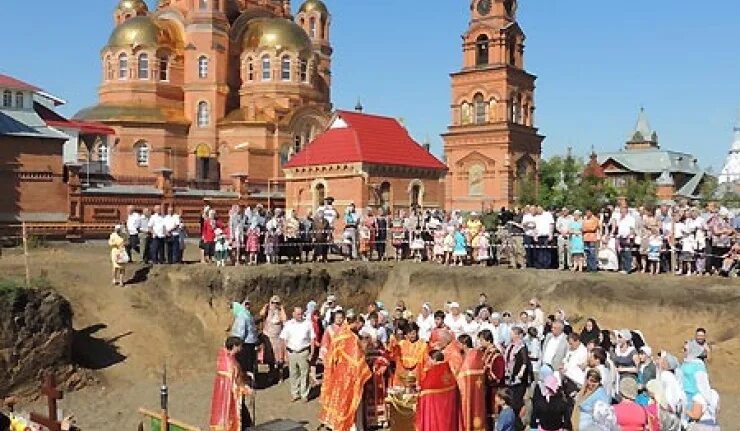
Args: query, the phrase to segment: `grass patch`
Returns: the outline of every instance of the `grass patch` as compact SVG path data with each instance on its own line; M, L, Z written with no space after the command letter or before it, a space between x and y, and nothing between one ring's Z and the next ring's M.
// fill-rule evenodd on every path
M8 298L13 299L15 298L26 289L25 283L22 279L8 278L0 278L0 299ZM48 277L48 273L42 270L38 276L32 278L30 284L29 289L48 290L52 288L52 285Z

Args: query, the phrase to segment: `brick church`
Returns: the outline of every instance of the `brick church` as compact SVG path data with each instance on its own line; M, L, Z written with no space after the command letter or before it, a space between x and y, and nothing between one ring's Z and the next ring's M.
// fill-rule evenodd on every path
M517 21L517 0L476 0L471 2L471 18L469 28L463 36L463 68L452 74L452 121L443 138L449 173L446 180L446 207L450 209L481 210L490 206L508 206L515 203L520 182L537 175L543 137L538 134L535 125L535 76L527 72L524 65L524 33Z

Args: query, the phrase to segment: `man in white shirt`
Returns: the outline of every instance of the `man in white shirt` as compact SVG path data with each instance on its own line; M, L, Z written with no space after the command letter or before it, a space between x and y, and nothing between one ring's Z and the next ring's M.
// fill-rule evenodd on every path
M131 204L127 208L126 230L128 235L128 239L126 247L126 251L132 263L133 260L132 251L140 252L139 228L141 215L136 211Z
M293 402L300 400L307 403L310 389L309 381L310 371L309 359L313 356L314 341L316 337L311 322L305 319L302 307L295 307L293 312L292 319L286 322L280 334L280 338L284 341L288 352L290 388Z
M629 213L627 205L620 207L620 213L617 219L617 224L616 228L617 232L617 240L619 241L620 249L620 272L625 273L631 272L632 268L633 241L636 231L636 223L634 218Z
M167 214L164 218L165 234L167 264L179 263L180 247L179 232L179 228L181 221L179 215L175 213L173 206L168 206Z
M573 218L569 213L569 208L563 207L560 214L557 218L556 224L557 240L559 264L559 269L564 270L570 268L571 264L569 245L569 236L570 224L573 220Z
M580 341L578 334L572 333L567 337L568 346L568 350L563 361L561 371L563 375L577 385L579 390L585 382L588 357L588 352L586 347Z
M151 251L151 261L155 264L160 264L164 263L166 230L164 219L160 214L160 206L158 205L153 208L153 213L149 219L148 225L152 236Z
M564 329L564 323L558 320L553 323L552 328L552 332L546 336L543 346L543 351L542 364L547 364L554 370L560 370L568 349L567 338L563 331Z
M538 206L537 209L537 213L534 217L535 221L537 237L537 246L541 248L536 249L535 267L538 269L551 269L551 250L547 248L552 240L555 224L554 219L551 213Z
M151 230L149 226L149 220L151 216L151 210L148 208L144 208L142 213L138 220L138 229L140 242L143 239L142 259L145 264L148 264L152 259L151 249L152 239L151 234Z
M536 222L534 212L534 207L528 206L524 208L524 212L522 218L522 228L524 231L524 244L527 263L526 263L529 268L535 267L535 255L536 257L535 249L531 248L537 243L537 237Z
M435 327L433 312L430 303L426 303L422 305L422 310L417 317L416 322L419 328L418 335L420 339L426 342L429 342L433 328Z

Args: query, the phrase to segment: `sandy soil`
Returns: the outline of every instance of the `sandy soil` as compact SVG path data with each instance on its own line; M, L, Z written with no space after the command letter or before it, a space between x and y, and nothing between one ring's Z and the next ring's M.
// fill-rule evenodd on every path
M125 288L111 288L107 248L99 244L65 245L31 251L31 267L34 275L45 274L56 288L71 301L75 312L75 328L81 334L73 352L79 363L96 371L100 384L65 396L60 405L67 412L73 412L85 430L122 429L134 430L140 419L136 413L139 407L157 409L163 364L167 364L172 417L206 429L215 355L229 321L226 300L213 295L213 286L197 286L205 273L222 277L221 285L244 274L257 277L305 276L306 267L227 268L223 273L196 264L181 268L158 268L150 272L135 264L129 270L137 283ZM604 328L632 327L643 331L654 349L665 348L679 353L682 341L690 336L696 326L706 326L716 347L710 369L713 383L722 395L722 422L727 427L740 422L740 388L735 383L740 377L740 338L735 329L740 322L740 283L736 280L635 276L626 277L613 274L579 275L558 272L514 271L496 268L449 268L405 263L398 265L388 263L388 278L376 282L378 297L388 304L402 298L413 308L427 300L439 305L451 299L473 306L480 291L485 291L497 309L516 311L533 295L540 297L548 310L562 307L567 311L574 327L579 328L586 317L595 316ZM314 428L318 401L307 404L290 404L287 385L260 390L257 395L257 422L262 423L277 418L289 418ZM15 250L6 250L0 261L0 272L6 276L23 276L23 257ZM325 268L331 277L343 277L364 264L334 263ZM371 295L364 287L362 292L348 293L344 301L358 307ZM262 288L259 281L252 288L261 297L270 296L274 288ZM284 300L291 306L291 300L303 301L306 295L299 292ZM37 401L20 407L43 409L43 401ZM324 267L307 267L316 273Z

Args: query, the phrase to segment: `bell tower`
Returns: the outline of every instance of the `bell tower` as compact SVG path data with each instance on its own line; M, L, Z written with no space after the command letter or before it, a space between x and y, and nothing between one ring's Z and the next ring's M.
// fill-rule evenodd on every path
M538 134L534 124L534 94L536 77L524 69L524 47L525 35L517 21L517 0L471 0L469 26L463 37L463 64L461 70L451 74L452 84L451 122L446 133L442 134L449 171L447 178L446 205L448 209L474 210L479 211L489 207L511 206L517 204L517 194L523 181L536 179L544 136Z

